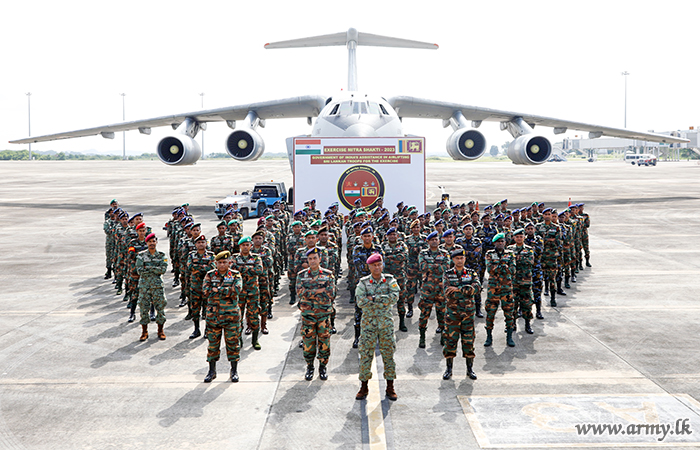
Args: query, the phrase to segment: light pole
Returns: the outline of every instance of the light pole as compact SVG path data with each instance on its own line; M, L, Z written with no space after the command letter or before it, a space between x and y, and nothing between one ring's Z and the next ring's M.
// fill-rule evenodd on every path
M204 150L204 131L202 128L201 133L201 139L202 155L202 159L205 159ZM201 108L203 111L203 100L205 93L201 92L203 93L199 93L199 94L201 98Z
M122 96L123 116L122 120L125 121L125 93L121 93L120 95ZM125 141L125 131L123 131L123 160L126 160Z
M26 95L27 95L28 103L28 136L31 137L31 104L30 100L31 96L31 92L27 92ZM32 160L32 156L31 143L29 143L29 158L30 162Z
M627 127L626 122L627 99L627 77L629 74L629 72L625 71L621 73L625 78L625 95L624 114L624 125L625 129Z

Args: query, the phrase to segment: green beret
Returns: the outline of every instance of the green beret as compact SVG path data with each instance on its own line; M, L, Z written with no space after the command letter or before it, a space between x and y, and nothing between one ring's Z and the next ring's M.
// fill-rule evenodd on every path
M318 234L316 230L310 230L305 233L304 232L304 237L311 235L316 235Z
M322 225L322 221L320 220L314 220L316 221L312 222L310 226L320 226Z
M217 229L220 226L227 226L227 222L224 220L223 220L217 224Z
M494 243L501 239L505 239L505 234L503 233L499 233L495 235L492 240L492 243Z
M293 221L290 225L291 227L292 225L292 227L297 225L302 226L302 222L300 221Z
M276 219L274 215L273 214L269 214L269 215L265 217L265 220L272 219Z
M228 226L230 226L234 224L238 224L240 223L236 220L234 219L228 222Z
M525 233L524 228L519 228L513 232L513 236L520 235Z
M238 245L240 245L246 242L252 242L252 240L250 236L243 236L245 237L241 237L238 242Z
M194 223L192 226L192 228L196 227L200 227L201 229L201 223Z
M115 199L112 199L110 203L110 205L116 203L117 203L119 202Z
M217 261L222 259L226 259L230 257L231 253L227 250L226 250L219 253L215 256L215 260Z
M188 207L189 205L189 203L185 203L180 206L182 207Z

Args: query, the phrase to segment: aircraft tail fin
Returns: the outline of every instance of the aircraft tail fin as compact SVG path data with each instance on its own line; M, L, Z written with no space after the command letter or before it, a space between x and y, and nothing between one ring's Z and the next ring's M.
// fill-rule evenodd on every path
M404 48L437 49L439 45L423 42L359 32L354 28L350 28L345 32L317 36L269 43L265 44L265 49L335 46L346 46L348 50L348 91L357 91L357 79L356 48L359 45L385 47Z

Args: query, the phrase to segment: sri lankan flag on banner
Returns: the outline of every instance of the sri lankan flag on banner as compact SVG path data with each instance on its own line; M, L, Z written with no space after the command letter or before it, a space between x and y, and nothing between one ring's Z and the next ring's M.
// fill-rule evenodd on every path
M398 146L397 153L423 153L423 145L422 140L416 139L398 139Z
M361 196L364 197L370 197L377 196L377 188L375 187L362 187L361 190Z

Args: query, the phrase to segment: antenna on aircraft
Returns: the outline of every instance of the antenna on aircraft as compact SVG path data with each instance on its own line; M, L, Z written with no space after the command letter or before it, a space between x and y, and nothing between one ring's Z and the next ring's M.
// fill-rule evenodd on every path
M265 44L266 49L333 46L346 46L348 50L348 91L353 92L358 91L357 78L357 72L356 49L357 45L384 47L407 48L430 49L434 50L439 48L437 44L391 37L359 32L354 28L349 28L346 32L282 41Z

